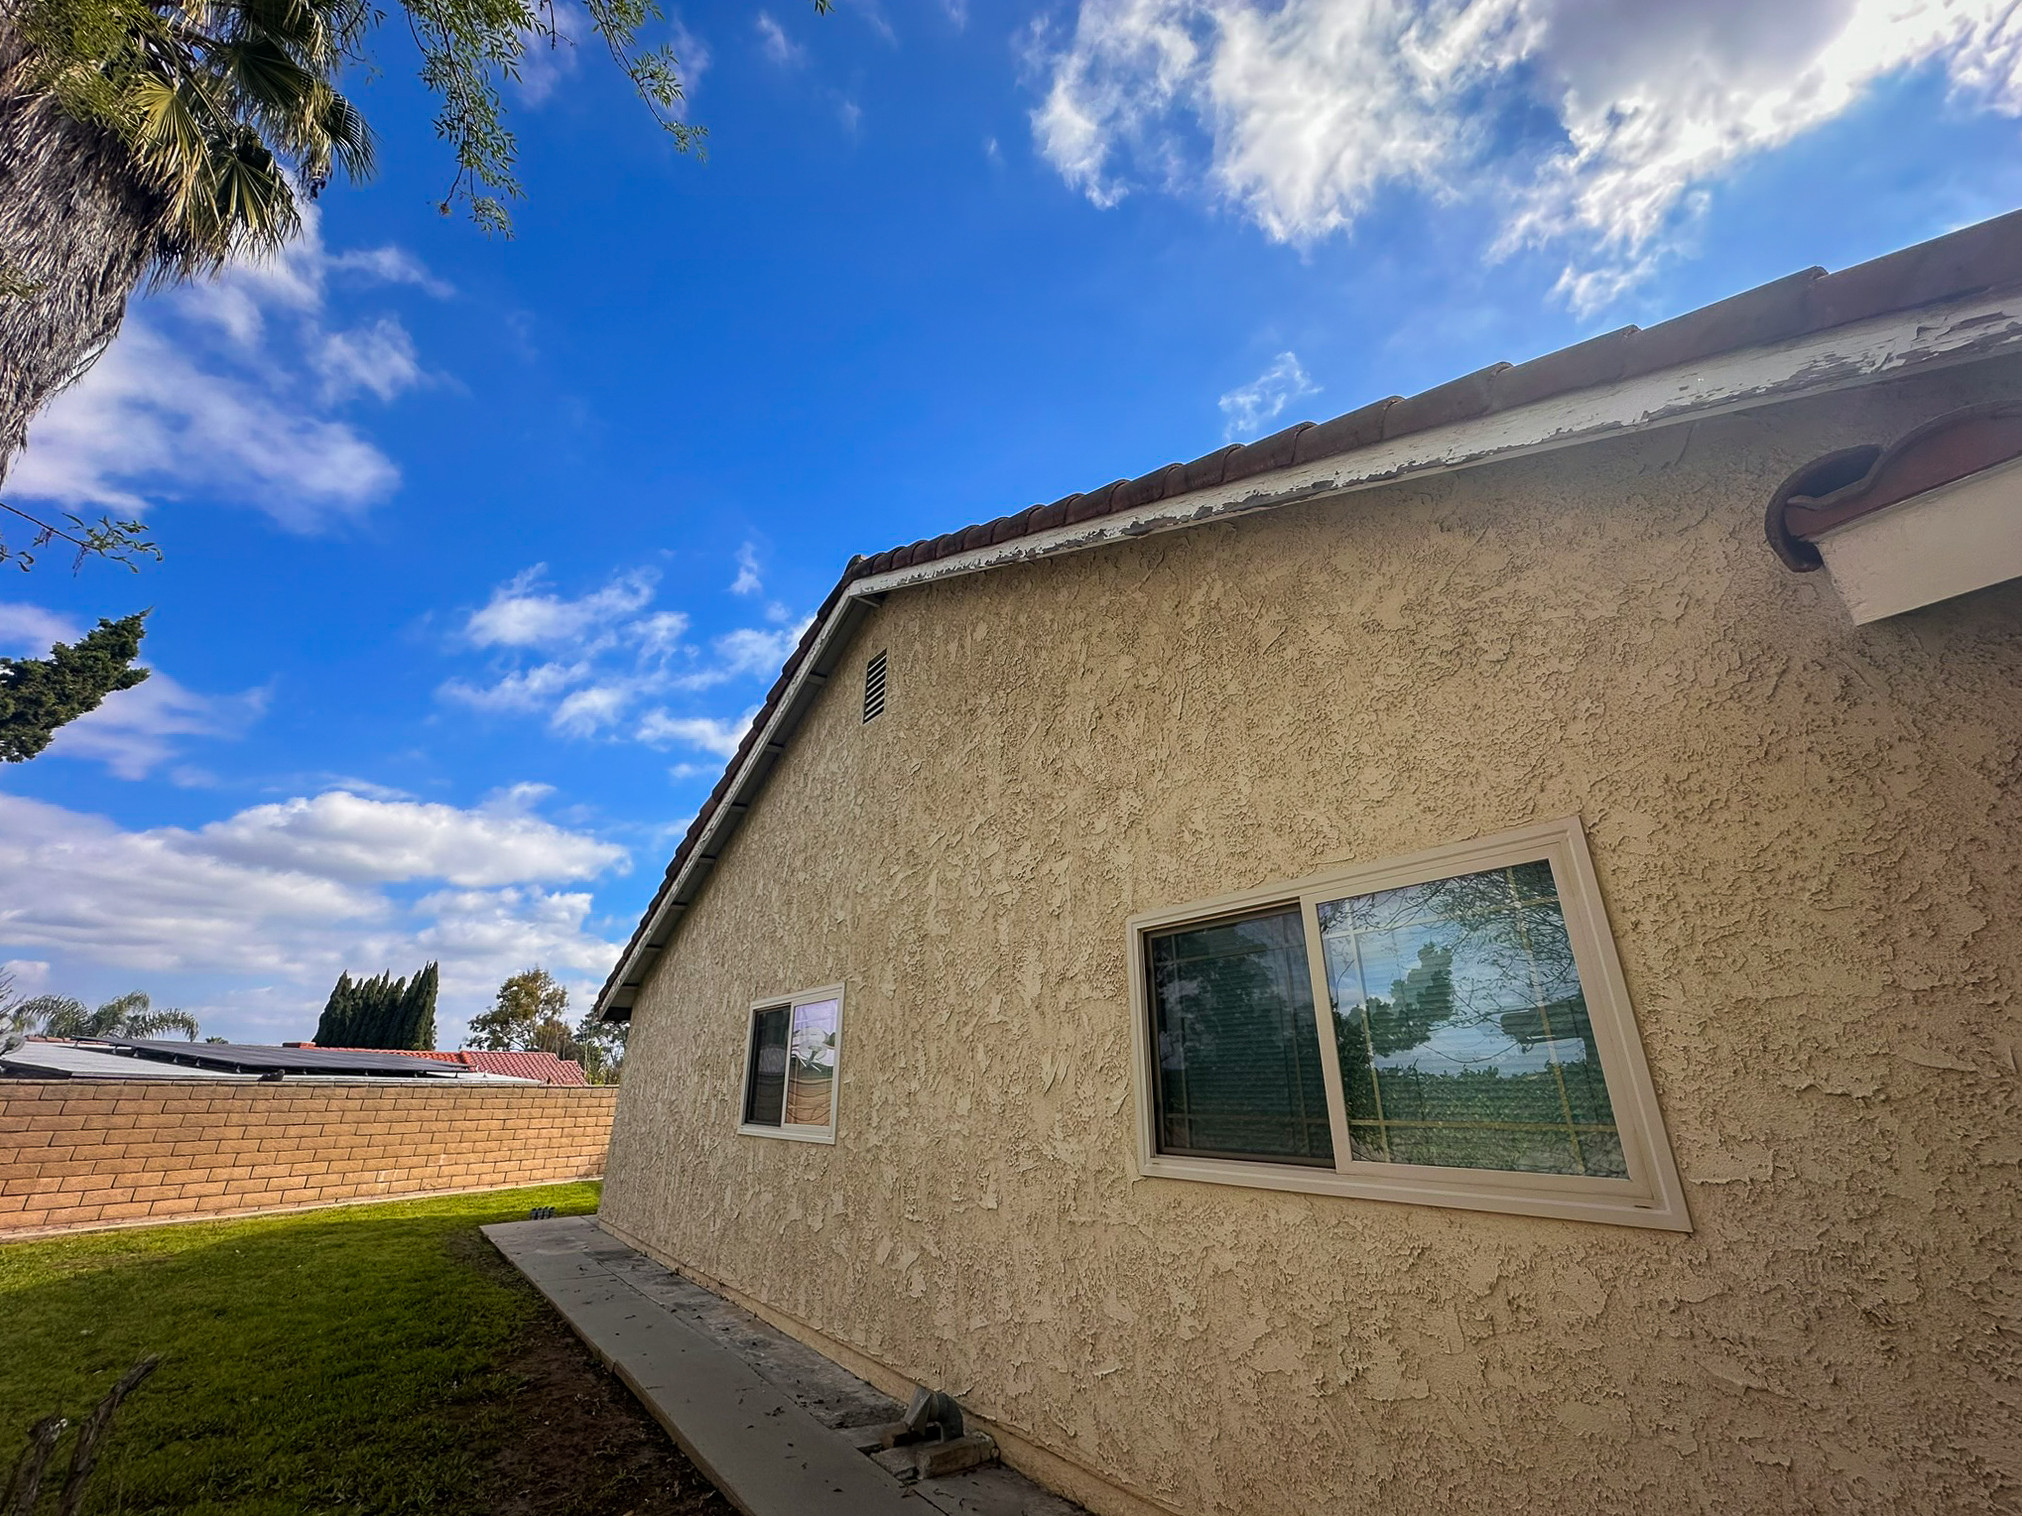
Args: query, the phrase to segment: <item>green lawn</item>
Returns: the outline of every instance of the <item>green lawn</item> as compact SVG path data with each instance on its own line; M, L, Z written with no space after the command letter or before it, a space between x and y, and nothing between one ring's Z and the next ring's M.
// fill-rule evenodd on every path
M125 1404L92 1484L89 1512L284 1513L303 1512L602 1512L717 1509L707 1487L672 1505L663 1492L622 1488L682 1479L658 1464L680 1456L591 1363L530 1288L506 1267L475 1229L546 1204L567 1215L596 1209L598 1186L573 1184L243 1220L110 1232L0 1246L0 1482L8 1478L31 1422L57 1409L79 1421L122 1371L147 1352L161 1354L161 1367ZM46 1501L69 1465L67 1437L44 1484Z

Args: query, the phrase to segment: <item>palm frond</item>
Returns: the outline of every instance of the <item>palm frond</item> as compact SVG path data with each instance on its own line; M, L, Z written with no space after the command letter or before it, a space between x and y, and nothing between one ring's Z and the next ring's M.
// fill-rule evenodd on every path
M169 1031L181 1032L188 1040L194 1042L200 1034L199 1022L191 1013L178 1009L165 1009L160 1011L152 1011L130 1018L126 1026L126 1035L138 1038L152 1038Z

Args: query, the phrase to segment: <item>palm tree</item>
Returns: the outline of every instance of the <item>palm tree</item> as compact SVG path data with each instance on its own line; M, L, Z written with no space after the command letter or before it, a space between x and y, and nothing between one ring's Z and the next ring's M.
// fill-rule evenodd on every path
M279 248L300 224L297 194L317 195L338 168L354 179L372 168L372 134L334 82L346 64L367 62L366 34L385 16L376 0L0 0L0 479L36 411L87 368L118 330L128 294L145 279L162 285L213 273L231 258ZM515 137L504 125L500 81L518 76L526 47L567 43L556 23L566 0L402 0L397 10L421 56L420 80L441 100L435 130L449 145L456 171L439 210L461 200L487 230L509 231L505 201L518 196ZM639 30L663 14L656 0L580 0L592 30L678 150L701 150L706 132L683 118L679 63L669 48L638 49ZM833 0L810 0L817 13L830 11Z
M371 171L372 143L363 118L331 84L370 18L367 0L0 0L0 476L36 410L86 368L117 331L129 292L146 277L165 284L214 272L233 257L277 249L300 225L297 193L318 194L338 166L355 178Z
M149 995L136 990L104 1003L93 1010L74 998L58 995L41 995L23 1002L12 1013L23 1025L44 1036L79 1039L112 1038L151 1038L169 1031L181 1032L191 1042L199 1036L199 1023L191 1013L178 1009L151 1010Z

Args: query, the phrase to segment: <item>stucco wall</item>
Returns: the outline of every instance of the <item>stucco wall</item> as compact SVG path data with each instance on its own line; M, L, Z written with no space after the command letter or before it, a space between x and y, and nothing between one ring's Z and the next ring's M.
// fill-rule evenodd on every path
M604 1202L606 1218L662 1255L893 1372L950 1389L1002 1428L1145 1499L1181 1513L2013 1509L2022 1483L2015 1404L2018 1114L2014 1016L2022 943L2022 585L1855 630L1823 577L1787 574L1762 540L1762 504L1795 463L2019 383L1984 369L1714 421L943 583L889 599L846 664L889 648L889 709L864 727L847 678L816 709L639 1000ZM1138 1178L1123 927L1131 913L1572 813L1583 816L1697 1230L1687 1235ZM839 1138L833 1148L733 1136L748 1002L846 980ZM1094 1505L1133 1509L1124 1494L1079 1484Z

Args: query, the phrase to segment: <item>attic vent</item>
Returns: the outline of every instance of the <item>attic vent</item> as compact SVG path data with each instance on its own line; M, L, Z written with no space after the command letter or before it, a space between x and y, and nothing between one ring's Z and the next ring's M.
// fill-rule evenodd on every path
M866 665L863 710L863 722L870 722L884 711L886 695L887 657L886 651L880 651L869 659Z

